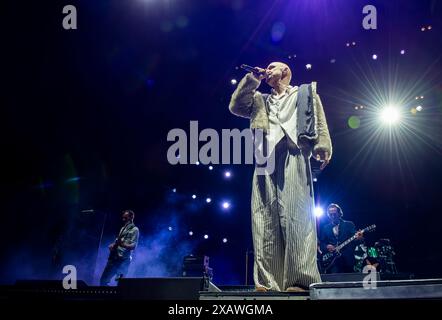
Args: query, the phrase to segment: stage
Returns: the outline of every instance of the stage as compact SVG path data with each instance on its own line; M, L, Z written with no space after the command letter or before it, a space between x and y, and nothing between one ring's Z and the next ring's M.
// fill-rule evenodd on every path
M309 292L301 293L277 292L256 292L253 286L217 286L206 279L197 277L179 278L170 277L170 278L129 278L121 280L118 286L110 287L89 286L80 281L77 289L63 289L61 281L19 281L14 285L0 286L0 297L1 301L14 300L31 300L98 301L139 301L164 300L211 301L232 300L236 301L281 300L285 301L294 300L298 301L317 300L387 300L410 299L442 299L442 279L384 280L374 281L368 285L361 281L324 282L311 285Z

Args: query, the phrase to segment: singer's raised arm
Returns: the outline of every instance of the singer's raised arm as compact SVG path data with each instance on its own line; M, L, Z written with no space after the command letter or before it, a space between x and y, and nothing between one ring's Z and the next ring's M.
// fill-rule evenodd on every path
M254 96L257 92L256 89L260 86L260 81L250 73L249 73L240 81L236 89L232 95L229 106L229 110L234 114L241 117L250 118L251 116L254 100Z

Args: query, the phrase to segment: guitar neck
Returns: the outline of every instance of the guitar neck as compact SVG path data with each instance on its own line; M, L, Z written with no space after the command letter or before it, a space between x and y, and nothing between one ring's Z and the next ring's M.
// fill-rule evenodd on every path
M357 236L356 234L354 235L336 247L336 250L340 250L347 245L353 241L357 238ZM372 225L360 231L363 233L371 231L375 228L376 228L376 225Z
M342 243L336 247L336 251L337 249L338 251L342 249L344 247L350 243L354 240L356 239L356 235L353 236Z

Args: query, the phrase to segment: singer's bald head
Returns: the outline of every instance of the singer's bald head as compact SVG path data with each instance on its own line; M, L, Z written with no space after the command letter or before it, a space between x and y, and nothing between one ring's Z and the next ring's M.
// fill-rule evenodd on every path
M266 81L271 87L275 88L275 86L279 83L285 85L289 85L291 80L292 74L290 69L288 65L284 63L280 62L272 62L267 66L266 71L267 76Z

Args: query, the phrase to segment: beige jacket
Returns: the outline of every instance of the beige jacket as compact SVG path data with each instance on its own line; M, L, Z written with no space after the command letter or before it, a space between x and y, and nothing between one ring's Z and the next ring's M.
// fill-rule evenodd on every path
M250 119L250 125L251 129L258 129L269 130L269 119L263 96L257 89L261 83L251 74L247 74L239 83L231 98L229 109L232 113L238 116ZM312 152L314 157L321 151L328 152L331 159L332 151L332 144L321 100L316 91L316 82L312 82L312 90L314 99L313 103L316 120L316 124L317 138L310 142L306 141L295 141L303 151Z

